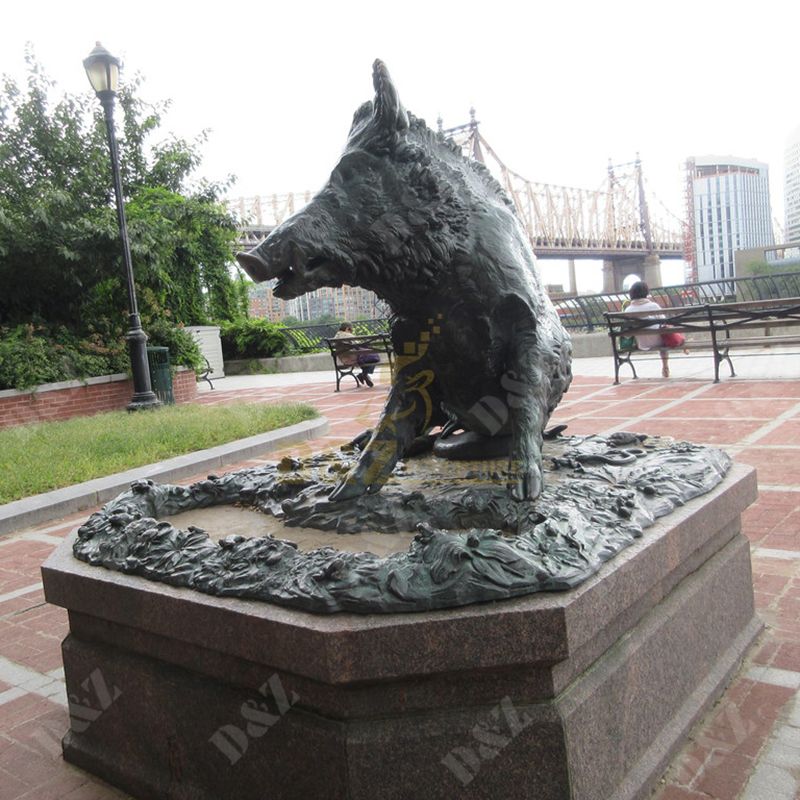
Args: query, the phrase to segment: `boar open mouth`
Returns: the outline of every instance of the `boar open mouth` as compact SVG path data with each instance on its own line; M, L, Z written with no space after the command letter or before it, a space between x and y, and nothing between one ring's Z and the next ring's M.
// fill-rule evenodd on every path
M293 298L322 286L341 286L343 282L343 270L338 268L336 263L323 255L316 255L305 261L297 251L292 263L270 264L254 252L237 254L236 259L252 279L259 282L276 279L277 283L273 287L273 293L276 297L287 300Z

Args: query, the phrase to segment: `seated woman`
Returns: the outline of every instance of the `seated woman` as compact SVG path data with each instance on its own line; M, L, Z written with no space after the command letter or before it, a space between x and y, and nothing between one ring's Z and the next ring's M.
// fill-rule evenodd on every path
M630 302L626 305L624 310L634 312L659 312L663 309L649 295L649 287L644 281L636 281L629 289ZM657 332L652 334L635 334L637 349L642 350L649 350L663 347L661 335ZM662 377L669 377L670 373L668 364L669 354L662 348L660 352L662 363ZM658 325L648 326L657 331Z
M361 372L355 375L357 381L370 387L374 386L371 376L375 368L375 364L379 362L380 358L376 352L368 348L357 346L350 350L341 350L337 357L343 366L361 366ZM336 339L348 338L354 336L352 325L348 322L343 322L334 337Z

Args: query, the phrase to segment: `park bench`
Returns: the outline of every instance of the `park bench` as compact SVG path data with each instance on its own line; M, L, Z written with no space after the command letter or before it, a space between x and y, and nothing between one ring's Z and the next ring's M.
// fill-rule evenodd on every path
M634 378L638 378L632 358L657 354L662 350L673 351L677 349L712 351L714 363L714 382L719 382L719 368L722 361L728 361L731 377L735 375L730 351L736 349L800 343L800 298L747 301L666 308L661 312L646 311L634 312L608 312L604 314L612 344L615 372L614 384L618 384L620 367L624 364L630 366ZM643 351L620 347L620 339L638 334L655 334L654 325L658 326L658 333L682 333L686 338L686 343L679 348L655 348ZM785 328L798 328L797 332L784 333Z
M204 365L197 373L197 382L203 380L207 382L212 390L214 390L214 386L209 376L214 372L207 357L203 355Z
M324 339L330 350L334 365L336 380L336 392L340 391L340 382L343 377L352 376L358 386L356 374L361 372L362 368L359 364L343 364L340 358L344 353L360 349L369 350L384 356L393 375L394 369L394 355L390 335L383 333L366 335L356 335L348 337Z

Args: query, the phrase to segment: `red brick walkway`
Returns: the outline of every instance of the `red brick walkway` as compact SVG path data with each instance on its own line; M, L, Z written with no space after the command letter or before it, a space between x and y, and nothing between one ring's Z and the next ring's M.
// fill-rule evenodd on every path
M582 434L626 429L724 446L738 460L759 468L760 498L744 515L744 529L752 544L756 603L768 628L723 697L696 729L664 778L654 800L785 800L800 800L800 428L800 381L728 380L719 384L686 380L639 380L612 387L608 378L577 378L552 422L569 422L569 432ZM89 512L0 538L0 800L97 800L124 796L106 784L62 762L59 742L68 724L59 646L67 631L66 611L44 603L39 566L49 553ZM327 383L286 388L211 392L198 398L202 403L304 401L314 404L331 422L330 434L306 445L310 451L326 449L348 439L372 424L385 396L385 391L349 388L336 395Z

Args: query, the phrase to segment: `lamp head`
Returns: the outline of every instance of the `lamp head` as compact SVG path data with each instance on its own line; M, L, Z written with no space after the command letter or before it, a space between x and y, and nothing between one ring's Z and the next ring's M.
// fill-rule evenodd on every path
M120 64L119 59L110 54L98 41L95 47L83 62L84 67L92 87L99 96L106 93L115 94L118 87Z

